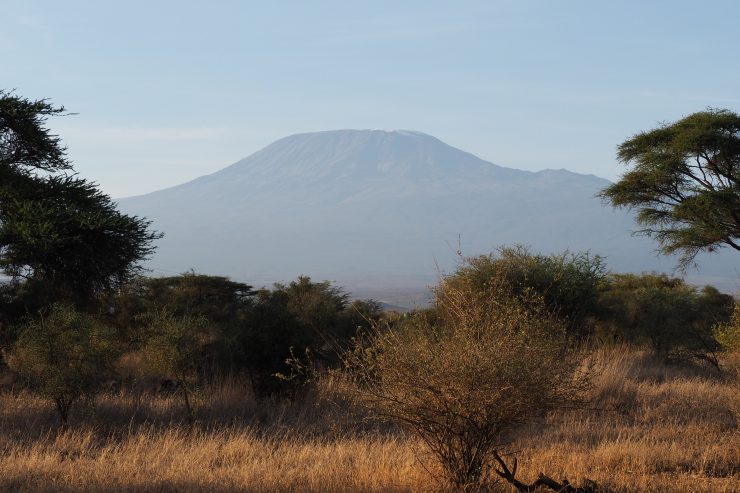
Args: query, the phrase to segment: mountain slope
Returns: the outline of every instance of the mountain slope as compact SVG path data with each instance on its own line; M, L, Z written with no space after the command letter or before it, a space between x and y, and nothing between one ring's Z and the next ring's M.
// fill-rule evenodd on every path
M525 243L542 252L590 250L607 257L610 268L621 271L670 270L674 260L655 257L650 239L631 237L630 231L636 229L630 214L604 207L594 195L610 182L597 177L560 170L529 172L494 165L422 133L406 131L346 130L293 135L282 139L220 171L169 189L119 201L122 210L153 219L155 228L166 233L150 266L156 273L170 274L192 269L201 272L223 274L257 283L291 279L301 274L336 281L356 291L374 288L422 287L434 282L440 271L454 268L458 243L464 255L485 253L502 244ZM722 255L704 261L703 275L727 276L732 256Z

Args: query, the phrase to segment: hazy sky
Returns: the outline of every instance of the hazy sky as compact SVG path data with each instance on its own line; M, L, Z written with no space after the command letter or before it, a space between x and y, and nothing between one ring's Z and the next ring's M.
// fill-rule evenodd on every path
M423 131L495 163L525 169L564 168L614 179L622 171L614 158L616 144L636 132L710 106L740 110L740 1L551 1L276 1L65 1L0 0L0 86L31 98L47 97L78 115L55 119L52 126L64 139L81 175L95 180L114 197L134 195L173 185L224 167L279 138L292 133L343 128L413 129Z

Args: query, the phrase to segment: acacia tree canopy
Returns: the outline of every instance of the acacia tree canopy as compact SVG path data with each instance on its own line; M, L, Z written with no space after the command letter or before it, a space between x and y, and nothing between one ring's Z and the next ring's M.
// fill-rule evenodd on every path
M83 300L91 295L126 280L139 269L139 263L154 251L153 242L162 235L149 230L150 222L145 219L120 213L111 198L99 190L95 184L75 175L59 139L46 128L46 117L62 114L65 109L52 106L46 100L32 101L0 90L0 271L16 280L27 280L45 283L50 286L56 299Z
M696 255L703 251L711 252L727 246L740 251L740 115L727 110L710 109L690 115L674 123L664 124L653 130L639 133L618 146L618 160L627 165L634 165L618 182L606 188L600 195L615 207L628 207L637 211L637 221L645 228L638 232L656 238L663 254L680 253L679 265L683 268L693 264Z
M46 119L50 116L64 114L64 107L55 107L45 100L34 101L0 90L0 167L4 170L9 169L17 173L22 172L28 173L33 170L56 171L72 168L66 157L66 148L62 146L61 142L58 136L52 134L45 126Z

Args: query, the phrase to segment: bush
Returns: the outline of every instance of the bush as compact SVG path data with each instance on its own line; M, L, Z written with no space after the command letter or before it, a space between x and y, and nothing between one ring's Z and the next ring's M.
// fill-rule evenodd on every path
M63 426L67 425L71 407L80 397L92 395L100 385L114 375L113 362L118 353L114 331L97 321L89 315L79 312L70 306L56 304L48 311L29 321L21 327L18 338L8 358L9 366L22 376L43 395L54 401Z
M202 317L205 324L204 328L208 333L208 344L201 347L203 355L202 364L207 365L212 372L233 372L238 364L240 347L239 341L246 315L251 304L254 293L249 285L233 281L225 277L202 275L190 272L177 276L157 278L137 278L119 291L113 302L115 306L112 320L134 348L139 346L147 336L145 328L146 315L164 309L176 316L189 316Z
M202 317L187 315L179 316L164 308L150 313L145 317L149 335L142 349L142 353L151 369L162 376L172 379L177 387L181 392L189 423L192 425L194 420L194 408L192 404L192 394L200 368L203 362L202 349L208 342L205 332L206 320Z
M454 282L456 278L463 277L477 289L484 290L491 279L503 279L516 296L525 298L533 295L541 297L546 307L564 321L570 335L587 336L591 330L590 318L595 314L598 304L599 291L607 273L602 257L582 253L565 252L561 254L549 256L531 253L527 248L520 246L499 248L497 253L469 259L448 282Z
M734 305L734 309L730 320L725 322L716 324L713 329L715 337L723 350L727 351L736 352L740 351L740 302L736 302Z
M493 467L500 458L496 450L504 445L507 434L517 426L567 401L573 401L584 387L584 379L574 377L577 360L566 344L566 326L549 312L541 299L515 293L504 276L489 277L483 287L467 274L471 269L462 269L457 274L442 282L436 291L436 309L432 318L422 313L393 326L377 326L356 339L353 348L345 354L346 372L353 382L354 393L361 403L379 416L399 424L420 437L441 465L447 479L455 488L469 488L484 482L492 471L503 478L508 471Z
M288 284L275 284L273 290L260 290L246 320L241 339L245 366L248 370L255 390L258 395L270 394L283 389L288 379L298 383L305 373L295 373L295 363L299 361L302 366L334 366L339 363L337 355L341 348L346 346L359 327L368 327L370 322L380 316L380 305L370 300L348 302L349 297L344 291L328 282L312 282L309 277L301 277ZM284 374L290 374L293 378L285 378ZM283 378L275 378L279 373Z
M733 297L721 293L712 287L708 286L700 290L677 278L671 278L663 274L620 274L611 276L601 296L602 321L600 327L601 337L638 344L647 344L655 354L667 360L692 356L706 358L708 353L714 351L717 345L712 333L712 326L728 319L732 307Z
M130 283L115 296L109 317L133 351L151 344L150 322L162 319L164 311L174 318L197 318L200 322L198 340L198 370L213 374L246 372L255 392L261 396L283 390L285 382L275 378L276 374L290 372L285 360L296 354L310 353L313 363L326 367L338 363L336 353L355 333L358 326L368 326L369 320L379 318L381 306L370 300L349 301L348 293L328 282L313 282L309 277L301 277L288 284L275 284L272 289L252 290L250 286L221 277L188 273L178 276L159 278L139 278Z

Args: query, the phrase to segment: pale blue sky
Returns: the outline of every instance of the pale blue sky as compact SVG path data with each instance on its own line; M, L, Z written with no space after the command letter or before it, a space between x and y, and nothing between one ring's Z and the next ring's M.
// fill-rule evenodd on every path
M222 168L287 134L343 128L412 129L422 131L493 162L523 169L564 168L614 179L622 171L614 158L616 145L635 132L710 106L740 110L740 2L734 1L413 1L217 1L66 1L0 0L0 86L32 98L46 97L80 114L53 121L53 127L62 135L81 174L100 183L105 191L116 197L142 193L173 185Z

